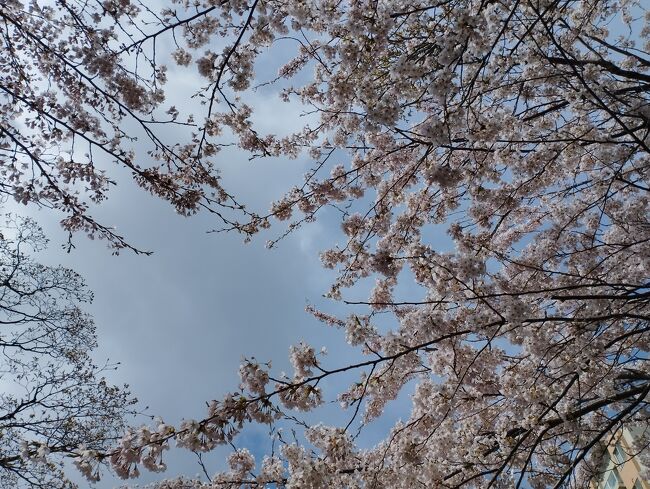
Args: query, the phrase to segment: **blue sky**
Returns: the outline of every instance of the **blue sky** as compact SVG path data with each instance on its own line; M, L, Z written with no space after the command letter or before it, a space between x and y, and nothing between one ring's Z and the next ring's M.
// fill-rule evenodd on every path
M74 236L75 249L67 254L62 247L68 238L57 223L62 216L53 211L7 203L5 209L35 218L51 239L49 249L35 258L50 265L61 264L80 272L95 295L95 301L86 308L96 319L99 347L93 354L97 362L121 362L120 368L108 377L113 383L127 383L149 413L176 425L184 418L202 419L206 412L206 403L238 388L238 366L244 356L273 362L274 372L291 371L287 358L289 346L301 340L329 349L326 365L341 366L361 357L345 344L344 333L327 328L304 311L307 304L325 307L325 311L343 316L350 308L322 298L336 274L321 267L317 253L345 240L339 225L339 213L326 210L318 221L296 230L272 250L265 249L265 241L284 233L283 222L246 244L237 233L207 234L221 223L205 212L189 218L178 216L170 205L138 189L127 172L106 161L108 174L118 182L107 200L91 212L101 223L114 226L133 246L154 252L152 256L137 256L127 251L113 257L105 242ZM254 210L265 211L293 185L300 185L310 162L307 158L248 161L248 155L230 147L215 157L225 187ZM307 120L300 105L287 105L278 99L279 86L264 87L245 99L256 111L254 122L261 133L285 133L300 128ZM205 109L188 103L188 97L206 82L169 62L168 98L162 111L172 104L199 115ZM200 469L193 454L174 448L165 456L170 470L164 474L144 473L138 484L180 474L194 476ZM327 400L335 401L308 417L311 422L336 420L345 426L352 413L340 414L334 394L353 380L353 375L323 383ZM408 417L408 400L404 398L390 406L386 415L372 425L361 442L368 445L378 441L398 417ZM251 427L235 443L260 453L268 446L267 427ZM273 78L280 63L287 58L287 45L282 45L257 66L260 81ZM206 457L209 473L223 468L224 449ZM113 487L121 482L105 473L97 488ZM351 291L347 298L365 301L368 291L361 287ZM160 132L176 141L183 136L165 125ZM138 155L145 155L146 143L135 143ZM157 45L158 53L164 52L164 42ZM413 288L408 286L401 289L407 295ZM125 126L137 136L137 128Z
M317 252L344 240L335 212L298 230L268 251L265 241L283 232L282 223L246 245L238 233L206 233L220 224L205 212L188 218L177 215L170 205L136 188L125 171L110 168L111 176L119 181L108 200L92 212L103 223L115 226L134 246L155 252L150 256L137 256L127 251L113 257L105 242L74 236L75 249L66 254L62 246L68 237L57 224L61 216L51 210L6 203L7 210L34 217L51 239L49 248L35 258L47 264L61 264L80 272L95 295L95 301L86 308L96 319L99 347L93 354L99 364L109 359L122 365L108 377L115 383L128 383L149 414L162 416L166 421L177 425L183 418L204 418L207 402L237 389L240 359L253 356L262 361L273 360L274 370L292 372L287 359L289 346L303 339L317 347L327 346L329 366L349 363L353 349L345 344L344 333L329 329L304 311L307 304L325 305L327 312L345 314L347 307L322 298L335 274L321 267ZM248 155L229 148L217 157L226 185L254 209L264 210L294 184L301 184L308 160L248 161ZM299 111L293 112L275 97L260 97L258 123L267 130L292 121ZM170 470L165 474L144 474L139 484L178 474L195 475L200 469L193 454L174 448L166 456ZM252 427L237 443L259 452L266 433L266 427ZM377 441L397 415L408 416L404 403L371 431L367 442ZM333 420L338 412L336 401L310 417L311 421ZM223 467L223 449L207 458L209 472ZM348 376L345 383L330 380L324 384L329 399L353 377ZM106 474L97 487L113 487L121 482ZM351 412L338 419L345 425Z

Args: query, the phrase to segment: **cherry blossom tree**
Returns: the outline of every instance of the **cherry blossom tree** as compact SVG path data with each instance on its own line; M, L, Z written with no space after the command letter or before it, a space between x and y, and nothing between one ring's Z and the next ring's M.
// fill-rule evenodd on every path
M84 449L108 450L125 428L125 419L131 412L134 401L127 390L109 384L102 375L111 365L97 366L90 360L89 353L96 345L95 327L91 318L78 307L92 298L80 277L69 269L42 265L33 260L30 253L42 249L47 242L41 231L32 220L10 218L3 227L0 242L0 347L2 351L0 378L2 389L0 396L0 486L7 487L77 488L65 475L63 461Z
M75 462L90 478L107 458L119 476L132 478L141 468L164 471L163 452L173 444L200 453L231 442L246 423L296 422L306 435L304 443L281 440L281 450L257 462L246 448L236 449L228 459L230 470L206 480L174 479L157 487L520 487L585 487L599 469L604 445L626 423L648 428L650 281L649 163L650 19L641 2L585 0L298 1L288 0L173 1L160 13L132 0L97 2L59 1L48 7L8 0L2 7L4 53L2 141L4 189L20 201L52 206L65 211L64 227L106 237L117 250L131 245L88 215L88 202L103 200L111 180L92 155L102 152L131 171L138 185L170 201L184 215L203 209L221 218L221 227L251 236L277 220L288 221L288 233L324 212L340 213L345 242L322 252L323 265L339 272L327 295L346 303L348 289L374 280L362 312L340 318L316 309L311 311L327 325L340 329L359 352L359 360L343 366L327 365L312 345L300 344L291 349L292 375L275 375L267 365L250 360L240 367L241 389L211 404L204 419L130 430L114 450L81 452ZM215 168L219 150L230 137L254 157L310 157L314 162L303 183L293 188L266 213L250 211L222 186ZM274 83L286 103L300 104L318 120L289 135L262 134L252 122L255 111L245 97L263 83ZM162 39L175 45L170 55L178 66L197 71L206 84L198 93L204 113L191 117L170 106L162 118L165 69L158 61ZM370 450L358 447L352 424L370 425L410 381L416 385L410 413ZM327 399L339 399L350 421L339 426L306 425L295 411L313 411ZM281 45L293 47L293 59L279 67L277 79L264 80L254 74L255 63ZM123 123L136 124L153 145L148 156L137 155ZM340 392L323 392L322 380L354 370L359 380ZM177 142L157 136L161 123L189 131L187 139ZM413 280L421 293L401 298L396 285ZM390 329L378 324L379 313L393 318ZM438 237L447 234L454 246L443 250ZM650 428L638 448L650 443Z

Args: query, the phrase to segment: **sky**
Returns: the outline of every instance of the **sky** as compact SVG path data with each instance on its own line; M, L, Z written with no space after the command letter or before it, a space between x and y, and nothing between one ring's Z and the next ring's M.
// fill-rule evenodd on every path
M217 223L207 215L185 218L177 215L168 204L146 194L127 182L117 188L102 210L102 222L117 223L118 230L134 245L154 252L150 257L126 252L114 257L104 243L75 236L75 248L69 255L60 247L66 238L51 210L16 209L35 218L51 239L49 249L35 257L42 262L67 266L81 274L95 295L95 301L86 308L96 320L99 347L93 355L99 364L108 359L122 364L110 377L115 383L128 383L149 414L162 416L167 422L177 424L183 418L202 418L205 414L205 402L237 389L239 365L244 355L266 361L273 359L276 366L290 372L286 362L289 345L301 339L319 340L328 331L303 310L308 302L318 301L327 286L327 276L319 266L317 249L327 230L318 224L303 229L283 241L277 249L267 251L262 238L245 245L238 234L207 234ZM250 195L264 197L271 191L268 178L252 178L245 182Z
M107 200L91 212L99 222L114 226L133 246L154 252L150 257L124 251L114 257L104 241L92 241L81 235L74 236L75 247L69 254L62 248L68 237L57 224L62 216L50 210L8 202L4 209L35 218L50 238L50 247L35 257L40 263L68 266L82 275L95 295L94 302L85 308L96 320L99 348L92 354L97 363L120 362L119 368L107 377L116 384L126 383L140 401L138 407L177 426L182 419L206 417L206 402L238 389L238 368L243 357L255 357L262 362L273 360L274 372L292 372L287 359L290 345L304 339L318 349L323 345L330 351L325 364L339 366L349 363L353 349L345 344L344 333L329 329L305 311L307 305L325 306L325 311L343 316L350 309L322 298L335 275L321 267L317 253L344 240L336 214L325 212L322 219L296 230L270 251L265 246L266 240L284 233L282 222L246 245L237 233L207 233L219 225L214 217L204 212L192 217L180 217L169 204L137 188L127 172L106 161L110 176L118 182ZM263 211L293 185L302 183L302 176L310 166L307 158L248 161L248 155L232 147L219 154L217 161L226 188L255 210ZM277 97L278 87L264 87L246 101L257 109L254 120L261 133L291 131L304 123L300 107L288 106ZM164 474L146 473L130 486L181 474L194 476L200 469L193 454L174 448L164 457L170 469ZM187 107L188 96L202 81L170 66L167 106L172 104L201 112L199 107ZM352 413L340 414L335 392L354 378L350 377L324 383L326 399L335 401L309 417L311 422L337 420L344 425ZM388 408L388 413L369 430L365 443L371 444L379 440L396 418L408 416L407 402L404 398ZM252 426L235 442L259 455L269 446L265 427ZM224 468L224 450L218 450L206 458L209 473ZM273 78L278 60L272 52L270 64L260 66L260 78ZM104 479L95 486L101 489L118 486L122 482L104 471ZM143 155L145 143L136 143L136 151ZM362 300L368 296L353 293L348 298ZM148 423L148 419L141 417L135 423ZM75 476L83 488L88 484Z

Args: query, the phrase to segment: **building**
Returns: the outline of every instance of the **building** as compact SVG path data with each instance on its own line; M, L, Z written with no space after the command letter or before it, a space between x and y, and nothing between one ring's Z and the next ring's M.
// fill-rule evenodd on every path
M642 470L644 467L639 459L636 455L636 451L632 448L634 445L633 441L640 435L640 429L633 428L624 428L619 431L607 448L607 452L608 456L604 457L603 464L601 470L602 474L598 480L590 482L591 489L650 489L650 480L642 476Z

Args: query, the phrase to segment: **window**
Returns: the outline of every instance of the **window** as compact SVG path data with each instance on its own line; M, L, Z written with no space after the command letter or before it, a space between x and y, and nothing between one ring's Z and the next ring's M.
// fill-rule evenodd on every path
M644 489L642 484L641 479L637 479L633 487L633 489Z
M613 451L613 461L617 464L623 464L628 458L628 457L626 453L622 448L619 443L617 443Z
M622 485L622 482L619 475L618 476L618 472L614 467L610 473L606 480L606 482L603 489L619 489L619 486Z

